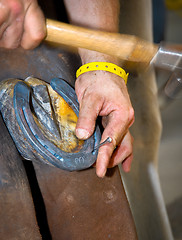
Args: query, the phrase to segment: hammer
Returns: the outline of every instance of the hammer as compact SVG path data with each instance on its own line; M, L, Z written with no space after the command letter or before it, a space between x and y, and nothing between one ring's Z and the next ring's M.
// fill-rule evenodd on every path
M182 90L182 45L158 45L151 42L146 41L135 36L123 34L107 32L89 29L60 22L53 20L47 19L47 36L45 40L53 43L60 44L71 47L79 48L83 48L100 52L117 57L122 60L123 65L127 70L137 72L146 69L151 65L157 68L163 69L168 71L172 73L172 84L168 85L168 88L171 88L169 92L175 92L176 88ZM177 84L173 84L175 80Z
M178 70L182 69L181 63L182 57L182 46L175 46L175 48L172 46L160 46L156 44L146 41L135 36L123 34L100 31L85 28L64 23L53 20L47 19L47 36L45 40L53 43L60 44L67 46L79 48L83 48L100 52L117 57L123 61L123 62L130 63L129 67L135 68L139 66L143 68L143 69L152 64L157 67L171 71Z

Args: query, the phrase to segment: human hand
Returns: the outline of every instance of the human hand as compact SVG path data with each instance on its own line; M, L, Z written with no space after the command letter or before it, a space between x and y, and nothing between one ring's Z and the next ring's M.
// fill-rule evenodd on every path
M108 167L113 167L122 162L123 170L127 172L130 170L133 154L132 144L133 140L128 130L134 121L134 111L132 107L124 80L120 77L112 73L101 71L95 71L89 72L83 74L78 77L75 84L75 88L80 106L80 111L76 129L76 134L79 139L87 139L93 134L95 127L95 122L98 116L102 116L102 122L104 129L101 140L102 143L108 137L112 137L112 143L107 143L100 147L96 163L96 172L99 177L104 177L105 174Z
M46 35L46 31L45 22L44 16L39 6L38 5L37 0L0 0L0 47L9 48L16 48L20 46L26 49L31 49L37 47L42 40L43 40Z

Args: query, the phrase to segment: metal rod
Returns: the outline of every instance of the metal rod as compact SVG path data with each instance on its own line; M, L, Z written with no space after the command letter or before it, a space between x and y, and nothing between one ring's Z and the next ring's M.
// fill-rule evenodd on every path
M94 151L99 148L103 145L107 143L111 143L112 142L112 138L110 137L109 136L106 140L96 146L95 146L93 151Z

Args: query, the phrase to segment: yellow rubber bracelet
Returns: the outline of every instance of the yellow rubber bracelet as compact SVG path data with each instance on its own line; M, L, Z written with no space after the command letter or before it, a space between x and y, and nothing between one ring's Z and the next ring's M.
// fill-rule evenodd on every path
M91 62L86 64L85 64L80 67L76 72L76 78L77 78L82 74L86 72L99 70L106 71L113 73L121 77L122 77L125 82L126 85L129 73L126 73L125 70L115 64L106 62Z

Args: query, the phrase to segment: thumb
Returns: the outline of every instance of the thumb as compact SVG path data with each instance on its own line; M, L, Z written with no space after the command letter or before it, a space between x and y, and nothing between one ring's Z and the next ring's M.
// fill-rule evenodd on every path
M87 95L85 94L81 101L80 106L79 118L78 119L75 132L77 137L80 139L86 139L90 137L93 133L95 128L95 123L100 111L102 104L101 100L96 95L91 93Z

